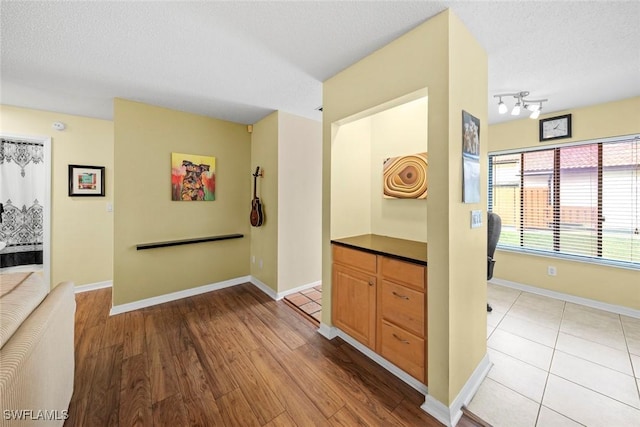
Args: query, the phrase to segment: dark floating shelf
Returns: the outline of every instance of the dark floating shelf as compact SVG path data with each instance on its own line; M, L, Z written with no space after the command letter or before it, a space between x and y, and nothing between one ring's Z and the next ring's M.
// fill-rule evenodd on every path
M138 250L143 250L150 249L173 246L192 244L224 240L243 238L245 236L242 234L230 234L228 235L211 236L205 237L188 239L167 241L163 242L158 242L142 244L137 245L136 248Z

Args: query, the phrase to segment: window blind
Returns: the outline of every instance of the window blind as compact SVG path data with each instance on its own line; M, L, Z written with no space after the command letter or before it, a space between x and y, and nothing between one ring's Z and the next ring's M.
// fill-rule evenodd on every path
M556 254L604 262L623 264L640 269L640 136L515 152L489 154L489 209L502 217L502 231L498 247Z

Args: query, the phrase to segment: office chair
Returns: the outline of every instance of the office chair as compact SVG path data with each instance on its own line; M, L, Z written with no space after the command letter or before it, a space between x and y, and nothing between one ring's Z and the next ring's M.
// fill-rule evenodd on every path
M487 280L489 280L493 277L493 273L495 262L493 258L500 235L501 231L501 219L499 215L492 212L488 212L487 217L488 235L487 258L488 263L487 276ZM487 305L487 311L491 313L492 308L488 302Z

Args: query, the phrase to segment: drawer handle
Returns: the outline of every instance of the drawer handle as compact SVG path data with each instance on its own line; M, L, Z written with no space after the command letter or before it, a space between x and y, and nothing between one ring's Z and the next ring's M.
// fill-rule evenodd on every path
M369 280L369 286L374 286L374 281L373 280Z
M393 337L400 341L401 343L405 344L409 344L409 341L403 339L398 336L394 333L392 333Z
M409 300L409 297L404 295L399 294L394 291L392 291L392 294L397 297L405 300Z

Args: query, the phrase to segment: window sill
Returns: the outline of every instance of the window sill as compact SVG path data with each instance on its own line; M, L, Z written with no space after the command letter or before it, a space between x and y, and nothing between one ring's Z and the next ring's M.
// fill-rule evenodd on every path
M535 250L498 245L497 250L513 253L557 259L561 259L580 263L591 264L613 267L637 271L640 271L640 264L631 263L619 261L599 259L595 258L573 255L572 255L540 250Z

